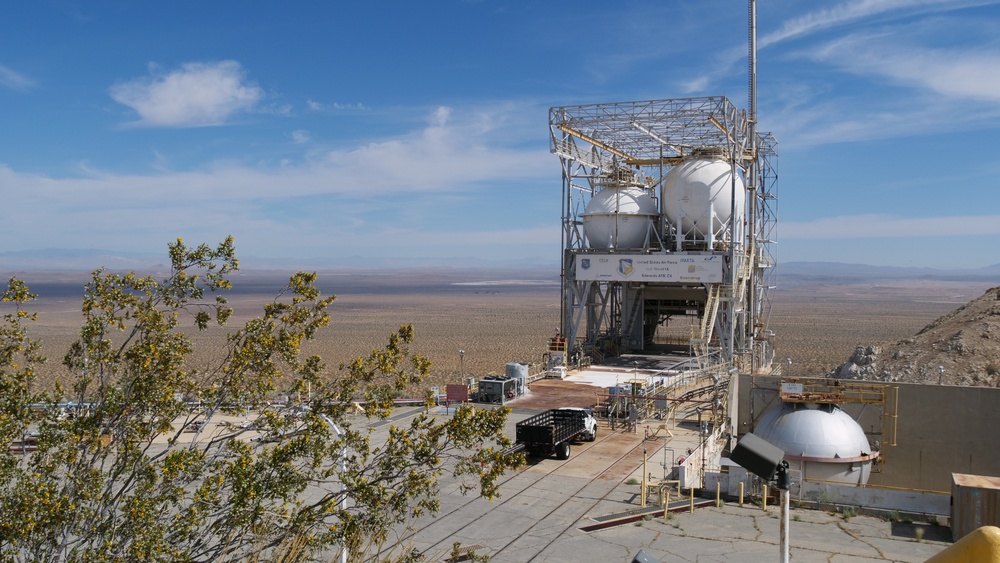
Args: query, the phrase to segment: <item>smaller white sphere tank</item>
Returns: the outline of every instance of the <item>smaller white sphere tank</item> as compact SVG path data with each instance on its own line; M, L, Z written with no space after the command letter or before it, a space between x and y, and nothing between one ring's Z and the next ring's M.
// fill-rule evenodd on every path
M661 190L661 199L666 217L688 240L697 239L717 238L723 233L732 215L733 207L733 176L730 164L721 158L699 157L686 160L669 171L664 179ZM736 209L737 217L743 216L745 205L745 186L742 178L738 173L735 179Z
M873 451L863 430L855 420L840 408L833 405L785 403L764 414L758 422L754 434L785 451L785 460L789 462L790 469L802 471L802 479L814 479L853 484L866 484L870 475L872 463L879 454Z
M586 207L583 217L584 230L589 248L598 249L641 248L644 244L649 230L658 212L656 201L642 189L634 186L625 188L611 187L604 188L593 196Z

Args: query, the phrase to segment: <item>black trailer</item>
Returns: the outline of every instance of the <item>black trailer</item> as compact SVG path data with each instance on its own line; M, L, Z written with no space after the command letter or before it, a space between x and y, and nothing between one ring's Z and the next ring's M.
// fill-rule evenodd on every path
M517 449L523 449L528 455L538 457L554 454L559 459L564 460L570 457L570 441L577 440L595 441L596 435L596 420L589 410L577 408L563 408L550 410L531 417L516 424L516 437Z

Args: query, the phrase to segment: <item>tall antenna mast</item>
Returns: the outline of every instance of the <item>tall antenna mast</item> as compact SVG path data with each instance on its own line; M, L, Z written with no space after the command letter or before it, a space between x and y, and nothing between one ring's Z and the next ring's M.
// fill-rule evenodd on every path
M748 116L750 123L752 133L754 133L751 138L752 142L756 143L755 132L757 119L756 92L757 81L756 58L756 0L749 0L748 13L749 30L748 31L748 43L749 47L748 60Z

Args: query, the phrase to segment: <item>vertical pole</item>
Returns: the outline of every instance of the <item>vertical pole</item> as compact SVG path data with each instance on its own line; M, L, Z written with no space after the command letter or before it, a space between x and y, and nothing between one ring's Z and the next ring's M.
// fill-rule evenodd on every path
M789 506L790 502L789 497L789 491L786 489L780 489L781 506L780 525L781 563L789 563Z
M694 487L690 487L690 505L689 512L693 514L694 510Z
M717 481L716 484L716 507L719 508L721 507L721 483Z
M739 484L739 507L743 509L744 503L744 482L741 481Z
M346 512L347 504L347 490L343 480L346 470L346 458L347 448L346 443L342 446L341 453L341 463L340 474L338 478L340 481L340 490L338 494L341 494L340 505L340 509ZM320 415L321 419L337 433L339 439L343 439L344 432L326 415ZM348 559L348 549L345 543L341 545L340 563L347 563Z
M762 499L762 509L766 512L767 506L768 487L765 485L763 486Z
M645 508L647 503L647 487L648 483L647 478L647 453L645 441L644 440L643 447L643 470L641 482L641 488L642 488L640 496L641 498L641 507Z

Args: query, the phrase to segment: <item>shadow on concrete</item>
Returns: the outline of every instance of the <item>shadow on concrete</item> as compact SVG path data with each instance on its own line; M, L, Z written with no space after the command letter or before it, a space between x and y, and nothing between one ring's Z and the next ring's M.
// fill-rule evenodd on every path
M931 524L899 522L893 522L891 528L891 536L910 538L920 541L921 540L952 543L952 535L950 527Z

